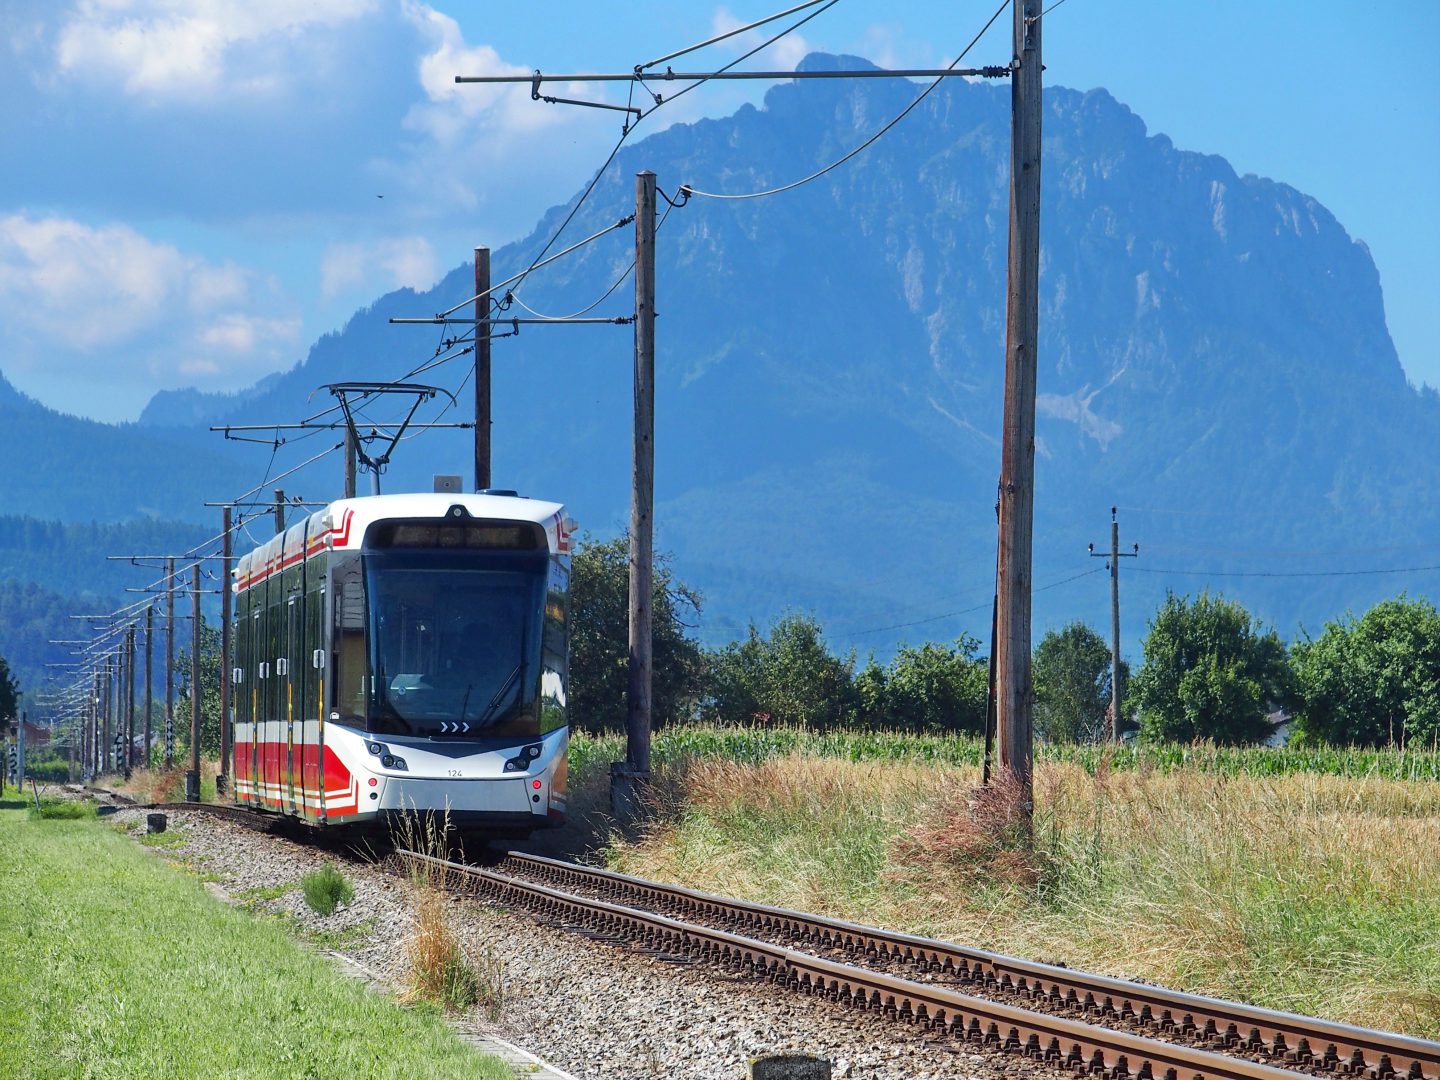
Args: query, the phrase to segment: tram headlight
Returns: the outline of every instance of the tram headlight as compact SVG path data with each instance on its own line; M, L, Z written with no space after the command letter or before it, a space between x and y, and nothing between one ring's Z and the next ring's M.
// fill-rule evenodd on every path
M376 756L380 756L386 753L386 748L383 744L376 742L366 742L366 748L370 754Z
M404 759L387 753L381 757L381 762L382 767L399 771L408 771L408 766Z

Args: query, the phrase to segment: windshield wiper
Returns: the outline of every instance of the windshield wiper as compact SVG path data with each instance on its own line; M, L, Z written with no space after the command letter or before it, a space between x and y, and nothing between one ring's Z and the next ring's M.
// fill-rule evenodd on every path
M477 727L482 728L487 727L493 717L495 711L517 679L523 667L523 659L509 674L488 705L477 723Z

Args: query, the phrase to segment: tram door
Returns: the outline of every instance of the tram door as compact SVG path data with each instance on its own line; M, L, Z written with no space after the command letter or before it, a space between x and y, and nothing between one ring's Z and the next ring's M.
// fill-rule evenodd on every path
M281 684L284 697L282 708L284 746L283 757L285 800L291 813L298 809L297 789L300 785L303 747L303 725L299 721L303 714L300 710L303 702L300 684L304 666L292 665L292 658L298 654L302 607L300 593L289 589L291 575L286 573L286 584L289 595L286 600L279 662L283 670Z
M250 721L249 766L249 777L251 789L250 801L257 805L263 804L263 795L260 759L263 735L262 720L264 715L263 694L264 683L261 678L261 665L264 655L261 631L263 603L263 588L252 585L246 595L246 616L244 630L246 637L245 673L246 681L245 690Z
M266 603L264 623L266 667L265 694L265 738L262 767L266 794L266 803L279 808L283 802L281 767L283 706L282 679L278 670L281 656L281 628L283 624L283 588L278 575L274 574L266 581Z

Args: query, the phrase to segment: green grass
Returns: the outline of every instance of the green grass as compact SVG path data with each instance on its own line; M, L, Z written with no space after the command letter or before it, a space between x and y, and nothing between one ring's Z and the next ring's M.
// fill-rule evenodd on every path
M17 811L0 811L0 971L0 1076L142 1078L192 1077L484 1077L509 1080L504 1063L478 1055L452 1035L436 1008L404 1008L338 973L328 961L297 946L283 928L211 900L200 883L165 866L112 830L79 821L28 821Z
M340 904L347 905L354 901L354 888L336 866L328 863L320 869L303 876L301 883L302 891L307 904L313 910L323 916L330 916Z
M1118 771L1149 772L1199 771L1227 776L1276 777L1307 773L1359 778L1440 782L1440 752L1337 748L1185 746L1187 745L1130 745L1114 748L1091 745L1040 745L1036 756L1043 762L1077 765L1093 776L1099 768ZM786 728L722 728L679 725L655 734L651 755L655 765L670 765L694 758L715 758L755 764L771 758L797 754L856 762L871 761L929 763L978 767L982 760L983 740L969 735L950 736L879 731L834 731L821 734ZM570 767L577 778L594 769L607 770L611 761L624 759L624 736L575 733L571 740Z
M31 820L44 819L71 820L92 819L96 817L94 804L84 801L41 797L38 808L33 800L27 804L27 815Z

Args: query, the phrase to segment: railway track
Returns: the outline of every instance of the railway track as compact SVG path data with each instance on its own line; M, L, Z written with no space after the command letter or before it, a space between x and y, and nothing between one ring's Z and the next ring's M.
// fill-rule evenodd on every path
M503 904L526 908L550 923L606 941L630 942L662 958L713 963L790 988L924 1027L937 1038L1019 1053L1078 1073L1157 1080L1232 1080L1307 1075L1440 1080L1440 1043L1334 1023L1013 958L959 945L742 901L518 852L507 852L493 865L462 864L403 849L396 853L439 870L448 882ZM181 802L137 809L194 810L253 826L268 827L275 819L239 807Z
M844 954L848 961L887 971L906 970L920 980L952 985L999 1000L1014 1000L1055 1013L1097 1017L1161 1035L1264 1058L1276 1065L1334 1075L1440 1080L1440 1043L1200 996L1025 960L973 948L656 883L608 871L511 851L496 867L500 871L567 887L597 898L621 899L632 905L816 953Z

